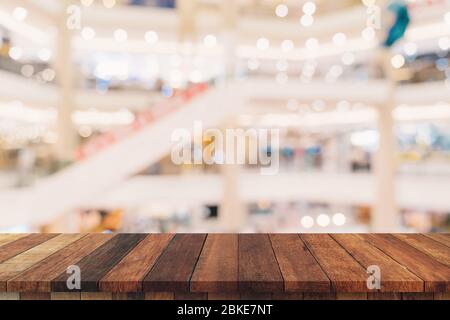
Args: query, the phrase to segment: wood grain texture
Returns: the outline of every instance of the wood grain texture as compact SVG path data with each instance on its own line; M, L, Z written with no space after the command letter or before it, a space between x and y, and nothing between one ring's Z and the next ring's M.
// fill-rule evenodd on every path
M88 292L98 292L98 281L108 272L132 249L147 236L143 234L117 234L112 238L87 256L83 258L76 264L81 269L81 291ZM55 292L63 292L70 291L67 287L66 282L69 276L66 272L64 272L51 282L51 289Z
M450 247L450 233L438 233L434 234L425 234L423 235L438 242L449 247Z
M81 300L81 293L79 292L53 292L51 293L50 294L50 299L53 300Z
M434 300L434 298L433 293L429 292L423 292L421 293L402 293L402 300Z
M435 294L434 292L434 300L450 300L450 292L440 293L436 292Z
M449 248L446 244L447 234L430 235L426 234L243 234L177 234L116 234L26 234L15 236L0 234L0 258L5 259L0 265L0 298L47 299L99 299L130 300L153 299L340 299L448 299L450 290ZM81 290L70 290L66 287L67 269L72 264L81 268ZM369 265L378 265L381 270L381 290L369 290L366 283L368 276L366 270Z
M336 300L336 293L307 293L305 292L303 296L303 299L306 300Z
M361 234L360 236L375 246L405 267L424 281L424 291L429 292L440 292L449 291L450 287L450 268L439 262L423 252L396 238L390 234Z
M264 234L239 234L239 290L242 292L284 292L284 285L282 276L268 235Z
M3 300L20 300L20 294L16 292L0 292L0 301Z
M206 236L205 234L177 234L164 252L158 260L153 268L143 280L143 289L145 292L150 291L167 291L188 292L190 287L189 283L204 243Z
M450 267L450 248L445 245L424 236L420 234L394 234L395 237L403 241L417 249L427 254L432 257L436 260Z
M367 300L367 293L336 293L336 300Z
M304 300L304 294L302 293L273 293L272 296L272 300Z
M306 291L315 292L330 292L330 281L304 243L297 234L271 234L270 238L275 255L284 280L284 288L286 292Z
M112 293L104 292L81 292L81 295L80 300L112 300Z
M222 293L208 293L208 300L240 300L240 294L237 292L231 293L233 292L226 292Z
M302 234L300 236L331 281L332 289L333 291L342 292L366 292L368 289L366 284L367 276L366 270L344 249L332 238L328 235L324 234Z
M207 293L201 293L183 292L175 292L174 296L174 300L207 300Z
M149 292L145 293L145 300L174 300L174 293L172 292Z
M26 292L28 293L20 293L20 300L51 300L51 298L50 293L30 293Z
M380 292L370 292L368 293L367 294L367 300L402 300L402 293L398 293Z
M84 235L76 234L61 234L30 249L3 262L0 266L0 290L7 291L7 281L39 262L73 242L78 240Z
M122 293L124 292L119 293L115 292L113 293L112 294L112 300L145 300L145 294L141 292L137 292L131 293L132 292L126 293Z
M9 243L3 245L0 251L0 264L7 260L46 241L57 236L59 234L39 234L30 234L24 237L18 239Z
M113 236L112 234L89 234L70 244L17 276L9 280L7 284L8 288L8 291L17 292L51 292L51 281L67 270L69 266L77 264L80 260L91 253L106 242L110 240Z
M4 245L5 244L9 243L24 237L28 235L29 234L0 234L0 247Z
M157 260L168 245L174 236L173 234L150 234L132 250L114 267L100 280L99 285L100 291L120 292L138 292L142 291L142 281L151 269Z
M384 253L357 235L351 234L335 234L330 236L335 239L346 251L366 269L370 266L375 265L379 267L381 272L381 292L419 292L423 291L424 283L421 279L406 269L404 267ZM366 280L368 276L366 275Z
M191 280L191 292L208 292L213 293L234 292L238 292L238 235L234 234L210 234L207 237L201 254Z
M242 292L240 295L240 300L272 300L272 293L267 292Z

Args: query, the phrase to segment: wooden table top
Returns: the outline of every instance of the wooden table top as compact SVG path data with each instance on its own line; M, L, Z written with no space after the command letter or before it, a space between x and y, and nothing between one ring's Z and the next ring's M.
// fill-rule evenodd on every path
M194 293L235 292L369 292L374 290L367 288L368 266L377 265L381 272L381 289L377 292L450 292L450 234L113 234L0 234L0 292L70 292L65 282L69 276L66 269L72 265L78 265L81 271L81 292L190 292Z

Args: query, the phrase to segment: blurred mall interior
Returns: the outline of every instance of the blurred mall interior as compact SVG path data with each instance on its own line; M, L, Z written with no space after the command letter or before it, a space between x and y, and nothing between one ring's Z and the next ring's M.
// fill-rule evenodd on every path
M412 0L404 2L409 19L406 30L394 44L386 44L390 28L399 16L388 0L12 0L0 2L0 232L360 232L381 231L450 232L450 0ZM280 156L279 172L274 175L261 175L257 165L237 165L175 164L171 161L172 133L179 128L192 128L194 121L201 121L204 127L229 128L276 128L280 130L279 146L270 148ZM201 140L193 146L194 152L207 142Z

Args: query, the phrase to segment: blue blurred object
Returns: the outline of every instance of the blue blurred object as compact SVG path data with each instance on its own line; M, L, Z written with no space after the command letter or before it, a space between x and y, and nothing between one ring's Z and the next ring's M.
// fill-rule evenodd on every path
M388 6L388 10L395 14L395 20L394 24L390 28L386 39L383 43L383 46L387 47L391 47L395 42L402 38L405 33L410 21L409 13L407 5L403 1L397 0L392 2Z
M154 6L162 8L171 8L171 9L175 8L175 0L130 0L129 4L131 5L142 6Z

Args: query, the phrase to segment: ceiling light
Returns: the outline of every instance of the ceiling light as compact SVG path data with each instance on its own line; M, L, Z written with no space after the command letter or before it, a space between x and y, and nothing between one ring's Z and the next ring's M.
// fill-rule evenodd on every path
M398 69L402 67L405 63L405 59L402 55L398 54L396 55L394 55L391 59L391 63L394 68Z
M312 217L310 216L305 216L303 217L302 217L301 221L301 225L305 228L309 229L310 228L314 225L314 221Z
M49 82L54 80L55 76L56 75L54 70L50 68L48 68L43 71L42 72L42 77L45 81Z
M254 71L258 69L259 67L259 61L256 59L249 59L247 65L249 70Z
M26 64L28 65L23 65L21 69L21 74L24 76L28 78L32 76L34 73L34 67L32 65Z
M48 62L50 59L52 54L51 50L50 50L46 48L41 48L38 53L38 57L41 61L46 62Z
M146 42L152 45L158 42L159 38L157 32L153 31L147 31L145 34L145 38Z
M346 220L346 218L344 214L340 213L337 213L333 215L332 219L334 224L338 226L341 226L345 224Z
M373 40L375 37L375 30L371 27L366 27L361 33L362 36L364 40L369 41Z
M114 37L117 42L123 42L127 40L128 36L127 32L125 30L121 29L118 29L114 31Z
M266 38L259 38L257 41L256 46L259 50L264 51L269 49L270 45L270 41Z
M440 37L438 41L438 45L440 49L445 51L450 49L450 41L448 37Z
M206 36L205 35L203 42L206 47L211 48L217 45L217 40L216 36L210 34Z
M300 21L301 25L305 27L308 27L312 25L314 21L314 20L313 16L309 15L303 15Z
M111 8L115 6L116 5L116 1L114 0L103 0L103 3L106 8Z
M303 12L307 15L312 15L314 14L316 10L316 6L314 2L308 1L303 6Z
M288 52L294 49L294 44L292 40L285 40L281 43L281 47L284 52Z
M333 37L333 43L338 46L342 46L345 45L347 39L345 34L343 33L336 33Z
M28 12L25 8L21 7L16 7L13 11L13 17L17 20L19 21L23 21L27 16Z
M95 32L92 28L88 27L84 27L81 31L81 37L85 40L92 40L95 36Z
M276 7L275 12L278 17L283 18L287 16L289 11L289 8L284 4L280 4Z
M343 64L346 65L352 65L354 63L355 59L355 57L353 53L351 52L347 52L342 55L342 59L341 59Z
M312 51L313 50L317 50L319 46L319 41L315 38L309 38L305 43L305 45L307 49Z
M330 219L328 215L324 214L320 214L317 218L317 224L322 227L327 227L329 224L330 223Z
M89 7L91 4L92 6L93 0L81 0L81 4L84 6Z
M9 55L11 59L15 60L19 60L22 56L23 52L21 48L19 47L11 47L9 50Z

